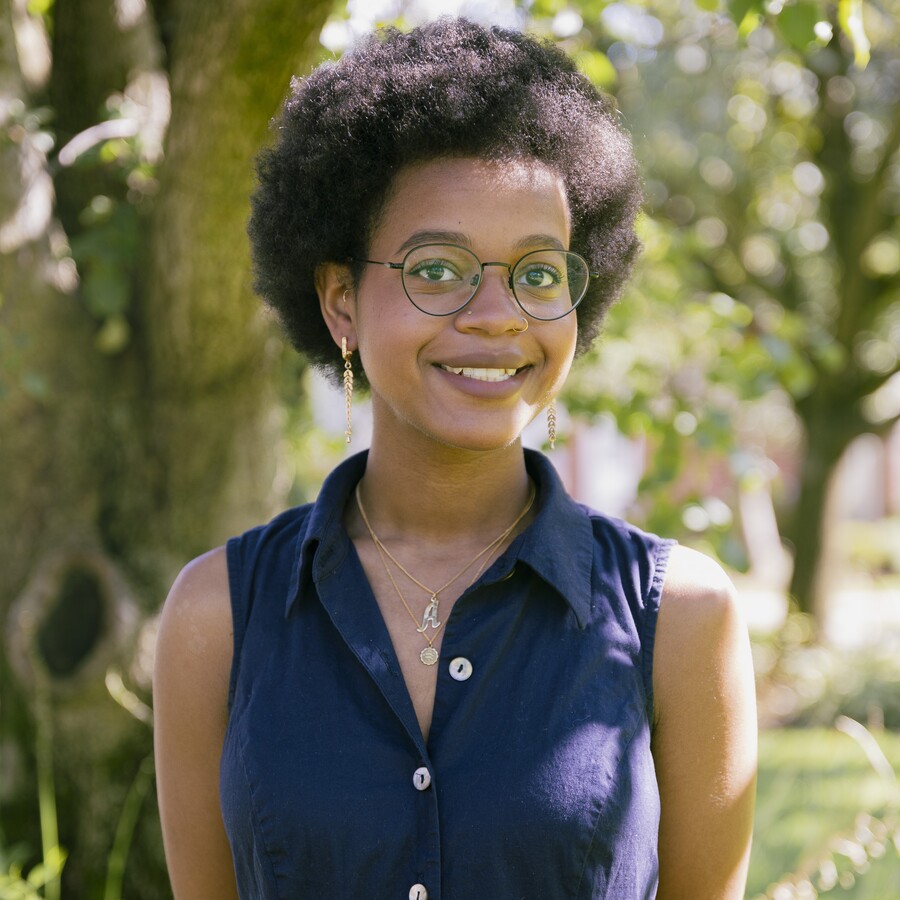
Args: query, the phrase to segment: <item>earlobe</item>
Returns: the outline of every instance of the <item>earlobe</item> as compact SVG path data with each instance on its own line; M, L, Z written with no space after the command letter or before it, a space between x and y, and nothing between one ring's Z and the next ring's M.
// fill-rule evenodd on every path
M347 266L334 263L324 263L317 268L315 276L315 284L319 299L321 311L326 324L337 346L341 347L342 339L346 339L351 350L356 348L357 342L355 322L356 306L351 274Z

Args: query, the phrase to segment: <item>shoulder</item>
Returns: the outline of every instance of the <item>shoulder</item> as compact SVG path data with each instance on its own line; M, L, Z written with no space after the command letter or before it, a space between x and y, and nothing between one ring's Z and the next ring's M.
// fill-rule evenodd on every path
M286 509L267 522L253 527L229 540L224 548L220 548L232 570L231 577L240 580L249 575L259 566L268 567L273 559L298 555L310 531L313 515L317 504L309 503Z
M209 619L212 624L220 623L221 618L230 618L228 570L226 548L222 546L214 549L189 562L181 571L172 586L163 609L163 619L183 621L189 624Z
M719 564L702 553L678 545L672 548L662 589L654 652L653 676L656 718L666 715L667 708L680 706L683 695L703 693L721 686L730 679L752 682L748 634L737 593L730 579Z
M748 635L733 584L717 563L701 554L680 546L673 549L663 589L653 658L654 714L652 747L660 791L661 817L659 833L660 899L699 896L724 899L743 897L752 828L756 763L756 721L754 679Z
M644 530L626 520L608 515L581 504L575 504L589 520L595 548L600 550L609 549L614 551L617 558L623 555L640 559L646 558L654 560L667 557L670 547L675 546L675 541Z
M655 626L655 613L660 603L664 579L670 566L670 555L678 548L674 541L643 530L627 521L599 513L586 507L582 507L591 522L595 573L605 580L613 579L621 589L631 605L635 620L652 630Z
M193 560L182 569L171 588L161 614L157 642L154 680L157 687L175 682L187 686L207 689L219 699L226 698L232 651L232 621L227 561L225 547L219 547Z
M255 526L229 540L227 547L217 549L224 551L233 549L242 556L250 556L257 552L260 547L271 545L290 545L305 539L312 514L317 506L314 502L289 508L275 515L270 521ZM201 556L197 561L202 560Z
M237 897L232 861L222 819L218 793L218 770L228 718L227 699L232 652L230 598L225 549L220 547L192 561L179 573L164 604L160 620L153 674L154 738L157 791L168 869L175 894L180 897Z
M680 617L697 617L702 620L738 611L737 595L731 580L719 564L710 557L682 545L674 545L671 550L663 586L662 603L676 611Z

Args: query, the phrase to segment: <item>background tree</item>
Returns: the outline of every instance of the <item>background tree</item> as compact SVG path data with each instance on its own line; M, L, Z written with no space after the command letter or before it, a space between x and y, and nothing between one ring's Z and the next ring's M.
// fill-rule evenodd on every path
M59 840L71 853L62 878L67 896L99 897L124 797L150 748L147 700L147 622L183 561L270 514L283 500L274 484L277 417L271 373L277 359L256 300L251 296L245 223L253 177L251 163L292 74L306 70L320 57L318 35L332 2L159 0L151 6L107 0L63 0L28 5L22 0L0 0L0 418L0 619L5 625L0 677L0 844L4 871L21 841L23 862L54 840L47 807L37 814L34 749L54 735ZM148 815L127 877L129 897L166 896L157 826Z
M803 611L816 611L826 489L845 449L861 433L887 434L900 418L900 404L889 403L885 387L900 371L900 191L900 6L895 2L745 2L618 3L588 2L575 5L539 1L529 7L537 25L554 34L581 59L584 70L613 92L636 141L647 181L646 255L629 300L614 312L607 339L573 386L569 401L576 411L612 413L626 433L648 435L655 453L642 490L643 516L650 526L672 533L686 522L731 562L741 566L745 550L733 541L733 517L720 499L736 507L737 495L722 484L724 461L731 484L771 481L775 462L796 455L797 469L778 480L781 531L795 556L790 592Z

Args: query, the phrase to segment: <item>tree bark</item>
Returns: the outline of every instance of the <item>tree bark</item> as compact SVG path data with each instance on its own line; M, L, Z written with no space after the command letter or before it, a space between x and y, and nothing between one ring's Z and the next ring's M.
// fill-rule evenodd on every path
M173 104L160 190L151 213L141 218L142 252L129 306L133 339L116 355L102 355L96 345L98 323L84 306L66 243L82 229L78 211L105 184L77 177L62 184L68 237L59 224L48 162L28 106L46 99L29 97L21 76L11 28L10 0L0 0L0 94L6 118L0 122L0 594L2 649L0 653L0 770L14 777L0 779L4 841L26 843L38 861L41 843L35 786L36 722L52 722L60 843L70 852L63 874L63 896L101 897L111 841L128 787L151 748L151 730L112 699L145 717L148 664L135 642L152 638L152 619L177 569L194 555L273 512L283 500L273 487L279 421L271 368L281 346L250 292L245 224L253 179L252 159L293 73L303 74L318 55L317 37L332 2L166 3ZM64 138L92 124L95 102L143 63L101 58L115 36L112 0L57 0L58 24L53 96L77 99L79 79L84 79L86 104L70 110ZM155 809L147 802L129 858L123 895L139 899L169 896ZM78 39L89 52L76 53L71 41L91 24Z
M304 73L316 55L318 31L331 7L330 0L299 4L293 0L234 0L226 12L214 5L182 2L169 11L177 25L172 46L172 115L159 200L156 205L146 269L143 327L146 337L149 394L152 398L150 445L154 456L155 538L181 560L268 516L282 499L273 497L274 459L272 451L279 425L272 397L272 368L281 346L251 292L246 224L253 181L253 158L266 137L268 123L286 92L291 74Z
M798 497L783 536L792 544L794 561L789 594L799 611L810 614L820 627L825 617L828 585L822 583L823 555L827 542L824 530L827 526L825 514L829 486L842 455L853 439L861 432L860 428L833 412L847 402L846 394L834 389L833 379L820 379L814 394L797 404L797 410L804 425L807 446L802 458Z
M57 719L57 779L61 795L71 788L79 795L71 808L73 824L84 822L98 807L91 801L111 792L80 793L75 787L86 770L66 748L86 747L85 735L93 735L94 766L103 767L109 750L133 730L133 720L108 700L100 668L121 660L123 634L116 626L118 598L106 588L89 623L77 615L82 596L72 595L72 556L89 552L99 559L97 470L95 463L102 450L96 401L100 393L100 361L93 349L93 325L77 300L73 265L58 252L64 238L53 216L54 193L37 121L29 114L29 101L15 49L9 3L0 4L0 87L6 99L20 102L18 118L6 102L0 149L0 281L3 287L0 309L0 419L3 423L0 444L0 615L3 639L0 668L1 771L20 774L2 786L5 837L40 847L34 780L38 696L46 696L52 709L63 691L80 716ZM56 679L52 671L83 663L88 665ZM69 815L61 803L61 819Z

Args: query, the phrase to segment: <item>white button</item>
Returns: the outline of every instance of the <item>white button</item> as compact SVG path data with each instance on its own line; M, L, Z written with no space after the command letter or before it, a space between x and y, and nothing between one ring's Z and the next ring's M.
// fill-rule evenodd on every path
M452 677L458 681L465 681L471 677L473 670L471 662L467 659L463 657L456 657L449 663L449 670Z
M431 785L431 776L427 767L421 767L415 770L413 780L415 788L420 791L426 790Z
M427 900L428 894L427 889L421 884L417 883L410 888L408 896L410 900Z

